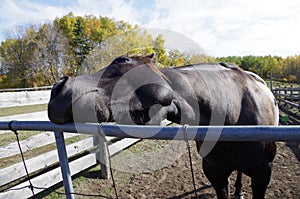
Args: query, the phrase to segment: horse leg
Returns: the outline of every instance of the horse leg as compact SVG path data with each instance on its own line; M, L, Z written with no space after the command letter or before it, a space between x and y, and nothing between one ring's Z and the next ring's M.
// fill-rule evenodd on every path
M264 199L265 194L266 190L271 178L272 166L272 164L270 163L266 163L257 169L257 173L256 171L252 177L251 175L251 184L253 195L253 199Z
M229 187L228 178L230 174L230 172L226 172L224 168L219 169L210 164L203 158L202 164L203 166L203 170L206 176L211 183L214 188L216 192L217 196L218 199L230 199L229 194Z
M237 171L237 176L235 184L235 188L234 197L236 199L243 199L242 194L242 173L241 171Z

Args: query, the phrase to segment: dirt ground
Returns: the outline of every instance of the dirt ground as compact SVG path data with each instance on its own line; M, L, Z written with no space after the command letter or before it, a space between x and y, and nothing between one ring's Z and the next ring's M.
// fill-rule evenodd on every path
M164 141L144 140L128 150L119 154L112 159L113 170L117 191L119 198L167 198L171 199L192 198L196 198L194 192L188 155L185 143L177 141ZM266 198L272 199L285 198L300 199L300 143L288 143L278 142L278 151L274 161L272 178L266 193ZM85 180L79 180L79 182L74 181L76 192L94 194L99 194L106 198L115 198L112 184L112 180L102 180L98 179L99 170L94 168L84 173L80 178L85 178ZM195 175L198 198L205 199L216 198L216 194L204 174L201 167L201 159L196 151L194 143L192 143L192 159ZM245 199L251 198L250 178L243 174L243 195ZM230 176L231 192L233 196L233 188L235 172ZM79 195L75 198L81 198Z

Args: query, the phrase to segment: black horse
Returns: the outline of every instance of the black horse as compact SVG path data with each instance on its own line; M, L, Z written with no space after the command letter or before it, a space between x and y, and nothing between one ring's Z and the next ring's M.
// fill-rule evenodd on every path
M164 69L159 69L154 66L155 60L155 55L130 57L122 56L117 58L107 67L94 74L76 77L64 77L54 85L48 107L48 114L51 121L56 123L77 122L99 122L114 121L121 124L159 124L162 120L167 119L178 124L201 125L278 125L278 109L275 98L261 78L253 73L245 71L234 65L224 63L216 64L200 64ZM243 173L251 177L253 198L263 198L271 176L272 162L276 152L276 144L272 142L217 142L217 139L204 142L196 142L197 149L203 158L203 171L215 189L218 198L229 198L228 177L234 170L238 171L235 194L241 197L241 174Z

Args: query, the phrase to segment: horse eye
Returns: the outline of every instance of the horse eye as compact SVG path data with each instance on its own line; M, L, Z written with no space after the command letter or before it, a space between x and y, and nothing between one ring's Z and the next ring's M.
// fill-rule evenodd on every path
M126 59L125 63L126 62L127 63L131 63L133 61L130 59Z
M112 62L119 64L122 63L131 63L132 61L130 58L126 57L119 57L117 58Z

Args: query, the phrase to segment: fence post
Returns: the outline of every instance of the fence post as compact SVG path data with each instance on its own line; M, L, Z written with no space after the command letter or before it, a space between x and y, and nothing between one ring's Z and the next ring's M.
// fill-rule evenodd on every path
M284 99L286 102L287 98L287 86L284 86L284 95L285 93ZM288 103L284 102L284 106L288 105L286 104Z
M97 135L94 135L93 138L93 146L97 148L98 149L99 149L100 142L99 141L99 137L101 136ZM95 154L96 158L97 165L99 163L100 165L100 151L98 150L96 150ZM100 168L101 170L101 167Z
M293 101L294 101L293 96L294 94L293 89L293 85L290 85L290 99L288 100Z
M277 96L275 97L280 98L282 98L280 96L281 92L280 89L280 85L276 88L276 92Z
M298 91L298 109L300 112L300 88Z
M98 142L99 152L99 156L96 158L99 158L101 170L100 171L100 178L105 179L109 179L110 177L110 173L109 156L107 142L104 133L103 134L101 127L100 130L98 137L99 143Z
M273 83L272 79L273 75L272 74L272 70L270 73L270 89L274 94L273 87Z
M100 178L103 179L109 179L110 177L109 158L108 160L109 156L107 150L107 143L105 139L102 135L95 135L93 138L93 145L98 147L98 149L100 150L96 151L96 159L100 166Z
M66 198L69 199L75 199L74 194L70 194L73 193L74 193L73 188L70 170L69 167L67 154L65 144L63 132L54 132L55 136L56 144L58 152L59 161L61 169L64 187L66 194Z

